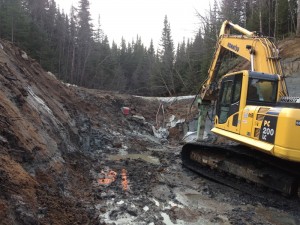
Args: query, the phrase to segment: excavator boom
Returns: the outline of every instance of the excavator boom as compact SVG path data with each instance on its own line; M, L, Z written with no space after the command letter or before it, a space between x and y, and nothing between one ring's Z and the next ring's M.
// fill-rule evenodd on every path
M201 100L216 100L216 96L212 96L211 84L215 82L216 77L225 52L227 50L236 54L237 55L242 57L247 60L251 62L251 71L259 71L259 72L277 75L283 75L283 74L279 58L279 52L275 45L267 38L258 36L255 32L251 32L243 28L228 21L224 21L222 25L219 36L219 40L217 42L213 59L210 66L208 73L208 77L201 91L200 96ZM280 92L281 97L288 96L287 88L282 77L283 83ZM242 33L242 35L230 35L230 27Z

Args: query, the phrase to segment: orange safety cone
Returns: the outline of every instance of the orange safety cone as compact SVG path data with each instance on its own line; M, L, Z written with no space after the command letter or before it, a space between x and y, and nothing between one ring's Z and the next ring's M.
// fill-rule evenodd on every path
M121 173L122 179L122 186L124 191L127 191L128 189L128 184L127 175L127 171L124 169L123 168Z

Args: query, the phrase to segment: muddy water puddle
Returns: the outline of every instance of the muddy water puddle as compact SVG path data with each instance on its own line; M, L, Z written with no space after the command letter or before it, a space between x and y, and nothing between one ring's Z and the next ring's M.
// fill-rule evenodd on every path
M163 223L166 225L216 225L212 223L207 220L203 219L199 220L196 222L188 222L181 220L176 220L176 221L174 224L171 220L168 214L163 212L161 212L161 216L163 217Z
M112 155L108 156L108 159L111 160L115 161L127 159L139 159L144 161L155 165L159 165L160 163L159 159L155 157L149 155L143 154L131 154L121 155L117 154L119 155Z
M200 209L200 208L207 211L216 211L223 212L225 208L227 210L231 210L233 206L227 205L229 204L219 202L215 200L204 196L198 192L194 190L190 189L183 190L175 189L176 199L183 205L190 208L195 208Z
M272 224L289 225L298 225L300 224L300 220L284 212L271 208L266 208L260 207L256 209L256 214L264 218L269 222Z

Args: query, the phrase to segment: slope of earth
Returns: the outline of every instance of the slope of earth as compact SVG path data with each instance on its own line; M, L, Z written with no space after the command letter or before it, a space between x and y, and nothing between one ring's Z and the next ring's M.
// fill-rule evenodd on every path
M25 52L6 41L1 41L0 56L0 181L0 224L32 225L37 224L148 224L154 225L167 224L300 224L299 202L253 187L253 193L260 192L260 197L235 190L200 177L181 167L179 142L184 128L175 122L195 115L195 108L192 114L187 113L192 100L178 99L167 102L81 88L65 84L59 81L50 73L45 72L35 60L27 56ZM159 127L173 123L169 134ZM123 115L121 107L130 107L130 115Z
M290 96L294 96L299 97L300 95L300 87L299 89L300 81L300 37L296 38L289 38L284 40L279 43L280 56L282 57L282 60L281 60L284 73L287 76L286 81Z
M7 42L1 41L0 58L0 82L1 87L0 96L0 143L1 147L0 158L0 214L0 224L87 224L94 218L94 208L81 203L83 197L87 203L93 199L92 185L94 180L93 173L101 172L94 169L102 161L101 154L95 153L99 150L110 149L112 153L115 147L121 147L121 143L132 142L126 147L142 149L146 142L148 146L157 146L150 138L149 145L147 135L151 129L148 124L139 121L129 120L122 115L120 108L124 106L135 106L136 114L142 108L146 111L144 115L147 120L152 121L149 115L155 115L158 103L153 101L146 103L137 98L132 98L111 93L105 93L68 86L55 79L51 73L46 73L35 60L31 59L24 52ZM141 135L141 139L135 140L137 135ZM145 132L144 136L138 132Z

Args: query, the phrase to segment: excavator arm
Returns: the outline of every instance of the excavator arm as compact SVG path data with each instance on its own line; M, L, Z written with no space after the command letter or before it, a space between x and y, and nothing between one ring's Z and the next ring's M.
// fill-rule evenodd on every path
M219 38L216 45L214 56L209 69L207 78L202 85L198 100L199 115L198 119L197 136L198 140L202 140L204 136L205 119L212 102L217 100L218 94L217 75L224 55L227 50L249 61L251 65L250 71L257 71L261 73L271 74L275 76L279 76L280 88L279 86L277 100L282 98L288 96L288 92L280 63L279 52L275 45L268 38L257 35L256 32L251 32L246 29L241 27L226 20L223 23L220 30ZM231 34L231 29L232 29L240 33L239 35Z
M278 51L275 45L267 38L258 36L255 32L251 32L239 26L228 21L224 21L222 25L220 32L219 37L213 59L208 72L208 77L203 86L201 91L200 96L201 101L216 100L216 96L214 96L212 88L212 83L214 83L222 60L225 50L232 52L242 57L247 60L251 62L251 71L257 71L270 74L283 75L283 74L279 59ZM281 89L281 97L288 95L286 86L284 82ZM230 33L231 28L241 33L241 35L235 35Z

